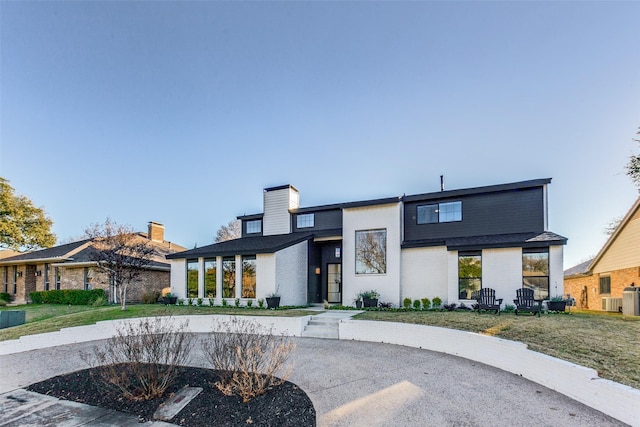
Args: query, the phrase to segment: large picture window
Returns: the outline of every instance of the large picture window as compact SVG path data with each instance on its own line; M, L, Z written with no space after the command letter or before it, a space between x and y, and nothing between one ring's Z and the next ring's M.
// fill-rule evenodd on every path
M355 237L356 265L356 274L385 274L387 270L387 252L386 229L381 229L377 230L370 230L356 231Z
M235 290L236 272L236 268L235 257L224 257L222 262L223 276L223 298L235 298Z
M481 289L482 279L482 261L481 252L460 252L458 256L459 299L471 299L474 291L478 291Z
M438 223L462 221L462 201L457 201L455 202L450 202L435 204L417 206L417 224L423 224Z
M256 256L242 256L242 298L255 298L256 294Z
M198 298L198 260L187 260L187 298Z
M549 299L549 252L547 248L543 249L523 249L522 267L523 271L523 287L533 289L535 299Z
M217 274L217 263L216 259L206 259L204 263L204 272L205 298L216 298Z

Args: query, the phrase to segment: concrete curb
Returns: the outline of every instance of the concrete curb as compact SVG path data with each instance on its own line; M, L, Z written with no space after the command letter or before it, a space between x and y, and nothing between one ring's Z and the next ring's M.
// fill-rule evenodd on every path
M343 319L339 323L339 339L386 343L424 349L453 355L472 360L516 374L556 391L632 426L640 427L640 390L600 378L595 370L529 350L525 344L464 331L422 325ZM115 334L121 324L140 322L141 318L99 322L95 325L69 328L56 332L34 335L0 343L0 355L4 355L51 347L111 338ZM311 316L287 317L242 316L257 322L279 334L300 337ZM173 316L174 321L189 320L189 330L195 333L206 333L212 330L214 320L228 320L235 316L225 315Z

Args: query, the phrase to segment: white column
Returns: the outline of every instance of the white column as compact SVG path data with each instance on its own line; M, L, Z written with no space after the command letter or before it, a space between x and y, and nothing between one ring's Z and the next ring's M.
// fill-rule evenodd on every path
M235 257L236 269L236 278L235 297L237 298L241 298L242 292L242 256L240 255L236 255Z
M199 256L198 261L198 298L204 298L204 258Z
M222 283L223 279L222 264L222 257L217 255L216 260L216 301L221 303L222 297L222 289L223 291Z

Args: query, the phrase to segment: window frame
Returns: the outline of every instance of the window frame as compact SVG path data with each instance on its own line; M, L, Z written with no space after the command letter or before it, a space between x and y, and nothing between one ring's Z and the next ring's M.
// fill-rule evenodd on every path
M482 289L482 251L470 251L466 252L458 252L458 295L459 299L471 299L473 292ZM471 276L461 277L461 258L479 258L480 276ZM475 281L479 282L478 286L469 287L468 284L465 287L466 294L463 298L462 289L462 285L463 281L475 282Z
M599 294L608 295L612 294L611 293L611 276L609 275L604 275L599 277Z
M204 270L203 274L204 284L204 296L207 298L216 298L217 294L217 271L218 267L216 258L204 258ZM213 277L212 292L210 292L211 286L209 279L211 277ZM213 274L209 273L212 267L209 267L212 263L214 272Z
M420 225L431 224L457 222L462 222L463 218L462 211L462 200L454 201L442 202L435 204L434 203L416 206L416 224ZM453 207L457 207L453 209L446 209L449 207Z
M234 256L229 257L222 257L222 298L235 298L236 284L236 273L237 269L236 264L236 260ZM228 264L234 268L227 270L227 269ZM228 284L227 280L229 275L231 280Z
M382 275L387 274L387 228L381 228L377 229L355 230L355 275ZM366 243L366 237L358 237L361 236L373 235L380 234L379 238L372 237L371 245L380 245L378 247L383 258L382 260L377 260L381 265L377 269L372 263L372 261L367 259L367 252L376 250L377 248L373 247L368 250L359 248L359 244L362 242Z
M199 290L199 259L186 259L186 285L185 294L186 298L198 298ZM195 295L192 289L192 277L194 274L195 271ZM195 268L190 268L190 264L191 266L195 265Z
M257 276L256 272L257 268L257 259L255 255L247 255L242 257L242 279L241 298L256 298ZM247 268L249 265L253 265L253 274L251 275L246 274L247 272Z
M298 229L307 228L311 228L315 227L315 214L313 213L308 213L304 214L300 214L296 215L296 228Z
M546 300L550 299L550 252L548 247L543 248L523 248L522 253L522 287L532 289L534 292L535 299ZM525 256L533 254L546 254L546 274L525 274ZM529 271L533 272L535 271L531 270Z
M250 220L252 221L247 221L245 224L246 230L246 234L257 234L262 232L262 220Z

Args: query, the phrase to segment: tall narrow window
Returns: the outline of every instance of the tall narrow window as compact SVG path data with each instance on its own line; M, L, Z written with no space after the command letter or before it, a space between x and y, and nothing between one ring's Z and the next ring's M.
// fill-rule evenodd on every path
M356 253L356 274L383 274L387 272L386 256L387 252L386 237L386 229L370 230L356 231L355 237Z
M56 290L60 290L61 284L61 271L59 267L55 267L55 288Z
M474 291L479 291L482 286L482 259L481 252L460 252L458 256L458 270L459 292L459 299L471 299Z
M44 285L44 290L47 291L48 291L50 286L49 277L49 271L50 267L49 263L45 263L44 266L44 279L43 277Z
M217 274L217 263L216 259L206 259L204 264L205 274L204 278L205 282L205 298L216 298Z
M523 249L523 256L522 260L523 272L523 287L533 289L535 299L549 299L549 252L547 248L543 249Z
M84 290L88 290L90 289L89 276L89 268L84 266L83 275Z
M13 292L11 293L16 294L17 292L17 284L18 272L18 268L17 266L13 266Z
M222 262L223 276L223 298L235 298L235 288L236 274L235 257L224 257Z
M242 256L242 298L255 298L256 294L256 256Z
M187 260L187 298L198 298L198 260Z
M9 268L10 267L6 266L4 268L3 280L4 290L5 293L8 293L9 285L8 286L9 280Z
M309 228L314 227L314 214L312 213L310 214L301 214L297 215L297 228Z

